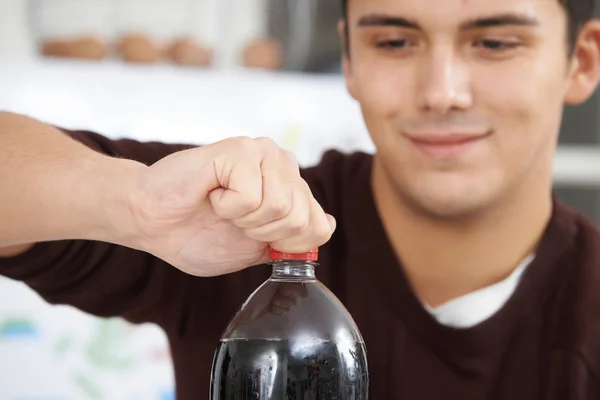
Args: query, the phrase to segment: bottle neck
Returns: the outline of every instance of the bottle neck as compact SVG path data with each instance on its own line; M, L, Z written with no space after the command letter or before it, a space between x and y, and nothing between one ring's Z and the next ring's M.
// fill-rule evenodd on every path
M272 274L271 279L294 280L316 280L315 271L316 262L304 260L301 261L297 260L279 260L277 261L271 261L272 268Z

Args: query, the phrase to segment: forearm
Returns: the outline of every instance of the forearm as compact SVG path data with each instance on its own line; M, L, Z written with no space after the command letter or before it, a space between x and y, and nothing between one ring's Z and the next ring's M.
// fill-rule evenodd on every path
M100 154L71 139L52 127L26 117L0 112L0 211L0 247L33 242L68 239L84 239L104 241L126 245L133 233L129 210L128 195L130 186L144 165L135 161L111 158Z

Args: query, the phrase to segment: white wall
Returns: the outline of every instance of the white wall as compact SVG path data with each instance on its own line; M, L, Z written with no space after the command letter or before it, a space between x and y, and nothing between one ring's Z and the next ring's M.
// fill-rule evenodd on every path
M31 58L34 53L33 39L30 34L28 27L28 15L26 11L26 0L0 0L0 56L20 58Z

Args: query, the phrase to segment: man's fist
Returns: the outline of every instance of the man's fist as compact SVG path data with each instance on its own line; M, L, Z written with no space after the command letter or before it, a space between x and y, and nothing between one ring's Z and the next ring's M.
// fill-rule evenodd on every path
M267 261L269 246L288 252L304 252L322 245L329 240L335 228L335 219L325 213L300 175L298 165L292 154L280 149L271 139L232 138L213 144L172 154L143 171L131 189L130 198L132 220L137 237L134 246L154 254L187 273L200 276L209 276L225 274Z

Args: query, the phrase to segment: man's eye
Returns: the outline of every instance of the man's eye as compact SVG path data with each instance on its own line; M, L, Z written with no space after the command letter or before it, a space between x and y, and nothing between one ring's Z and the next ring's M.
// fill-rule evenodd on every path
M518 47L521 45L517 42L485 39L475 42L475 47L480 47L487 50L498 51L510 50Z
M380 41L375 44L377 48L394 50L395 49L402 49L408 46L408 40L404 39L400 39L398 40L392 40Z

